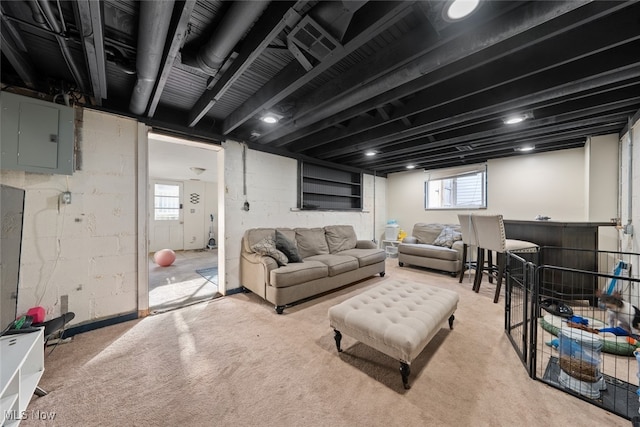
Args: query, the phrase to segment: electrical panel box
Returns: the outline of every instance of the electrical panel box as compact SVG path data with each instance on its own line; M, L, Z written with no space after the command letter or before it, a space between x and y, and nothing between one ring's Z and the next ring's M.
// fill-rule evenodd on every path
M1 130L0 151L1 168L6 169L42 173L72 175L74 171L74 108L7 92L0 92L0 99Z

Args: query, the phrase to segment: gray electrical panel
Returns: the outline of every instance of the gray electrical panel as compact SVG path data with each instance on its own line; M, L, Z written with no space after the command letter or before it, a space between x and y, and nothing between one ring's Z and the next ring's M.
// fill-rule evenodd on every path
M33 98L26 97L6 92L0 92L0 99L1 128L0 153L1 169L19 170L42 173L72 175L74 171L74 112L73 108Z

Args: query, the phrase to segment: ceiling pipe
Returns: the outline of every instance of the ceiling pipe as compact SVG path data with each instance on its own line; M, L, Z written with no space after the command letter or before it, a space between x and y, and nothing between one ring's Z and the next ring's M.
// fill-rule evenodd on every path
M146 110L156 82L164 51L165 43L171 20L174 4L174 0L165 0L161 1L140 1L140 19L138 33L138 45L136 62L137 72L137 80L132 95L129 108L131 112L137 115L143 115Z
M47 0L40 0L34 1L26 1L32 12L32 16L35 22L43 28L54 32L56 39L68 68L77 86L84 95L87 91L82 72L78 67L69 48L64 32L64 28L59 21Z
M208 41L199 51L196 60L199 67L206 73L212 76L216 75L226 59L245 33L269 5L270 1L237 1L232 4L222 20Z

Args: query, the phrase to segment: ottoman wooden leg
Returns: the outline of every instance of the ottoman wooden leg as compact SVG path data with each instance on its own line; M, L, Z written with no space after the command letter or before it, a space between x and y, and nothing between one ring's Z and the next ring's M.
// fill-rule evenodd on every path
M410 389L410 385L408 383L408 378L410 374L410 367L407 363L403 362L400 362L400 371L402 378L404 389Z
M450 329L453 329L453 323L455 318L454 314L451 314L451 315L448 320Z
M342 335L338 330L334 329L334 337L336 344L337 350L338 352L342 352L341 347L341 341Z

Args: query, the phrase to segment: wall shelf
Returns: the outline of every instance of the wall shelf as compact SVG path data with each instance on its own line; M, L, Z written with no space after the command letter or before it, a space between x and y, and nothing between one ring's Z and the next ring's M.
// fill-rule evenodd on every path
M310 163L300 162L300 181L299 208L306 210L362 210L362 173L353 172L331 168Z
M2 368L0 374L0 426L15 426L19 424L44 371L44 350L43 327L36 332L12 335L0 337L0 360L2 360Z

